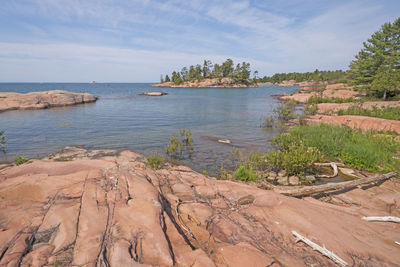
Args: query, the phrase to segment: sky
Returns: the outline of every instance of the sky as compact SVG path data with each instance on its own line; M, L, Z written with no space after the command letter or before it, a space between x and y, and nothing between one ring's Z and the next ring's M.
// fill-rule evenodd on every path
M147 0L8 0L0 4L0 82L89 82L94 80L98 82L158 82L161 74L167 74L186 66L202 63L205 58L219 64L229 57L236 62L250 62L252 70L258 70L260 76L283 72L304 72L308 71L346 69L365 41L386 22L393 22L400 14L400 0L285 0L246 1L240 0L173 0L167 1Z

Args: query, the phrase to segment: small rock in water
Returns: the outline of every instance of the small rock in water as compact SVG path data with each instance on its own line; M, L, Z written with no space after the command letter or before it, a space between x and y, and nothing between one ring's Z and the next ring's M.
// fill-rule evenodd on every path
M160 96L167 95L167 93L165 92L146 92L142 93L142 95L151 96Z
M290 176L288 179L289 184L292 185L298 185L300 181L299 178L300 177L294 176Z
M288 185L288 177L286 176L279 176L277 179L277 183L280 185Z
M219 139L218 142L221 143L229 144L232 142L228 139Z

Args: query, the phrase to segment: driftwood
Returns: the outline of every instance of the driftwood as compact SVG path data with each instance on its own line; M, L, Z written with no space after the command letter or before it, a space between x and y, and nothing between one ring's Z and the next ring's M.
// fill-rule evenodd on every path
M321 178L332 178L337 176L338 174L338 164L334 162L329 162L331 163L314 163L315 166L322 167L328 167L328 166L332 167L333 171L333 174L331 175L316 175L316 177Z
M399 245L400 245L400 242L395 241L396 244Z
M323 255L334 261L338 265L343 267L348 266L348 263L346 262L331 251L330 251L324 247L322 247L303 236L299 234L295 231L292 231L292 233L296 238L296 243L300 241L304 242L306 244L312 248L312 249L317 251L321 253Z
M383 174L365 178L358 179L356 180L337 183L330 183L321 185L311 186L306 186L301 188L293 189L275 189L276 192L289 196L298 197L308 196L320 193L353 188L357 186L365 184L374 183L386 180L396 175L397 174L394 172Z
M372 221L389 222L400 223L400 219L399 217L389 216L385 216L381 217L362 217L363 220L368 221Z

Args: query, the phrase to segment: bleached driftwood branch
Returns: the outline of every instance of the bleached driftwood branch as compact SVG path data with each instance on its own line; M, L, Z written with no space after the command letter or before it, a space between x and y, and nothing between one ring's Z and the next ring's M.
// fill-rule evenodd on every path
M372 221L389 222L400 223L400 219L399 217L389 216L385 216L381 217L362 217L363 220L368 221Z
M309 246L314 250L318 251L319 252L323 255L327 257L332 260L340 266L345 267L349 264L332 252L328 250L324 247L322 247L303 236L299 234L295 231L292 231L292 234L297 238L296 241L297 242L301 241L308 245Z
M334 162L329 162L331 163L314 163L315 166L328 166L332 167L333 171L333 174L331 175L316 175L316 177L321 178L332 178L337 176L338 174L338 164Z
M386 180L394 177L397 173L392 172L384 174L368 177L355 180L337 183L330 183L321 185L311 186L305 186L301 188L289 189L276 189L275 191L282 194L295 197L303 197L326 192L339 190L348 189L356 187L360 185L374 183Z

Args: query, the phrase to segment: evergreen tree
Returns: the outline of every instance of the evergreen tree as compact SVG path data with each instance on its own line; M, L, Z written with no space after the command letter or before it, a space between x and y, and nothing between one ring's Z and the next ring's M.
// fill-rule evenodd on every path
M165 78L165 82L170 82L171 81L168 75L166 75Z
M351 63L350 66L349 76L353 81L355 85L363 85L371 93L375 95L386 99L387 95L395 93L400 83L398 71L400 71L400 17L393 23L386 23L365 42L363 43L363 47Z

